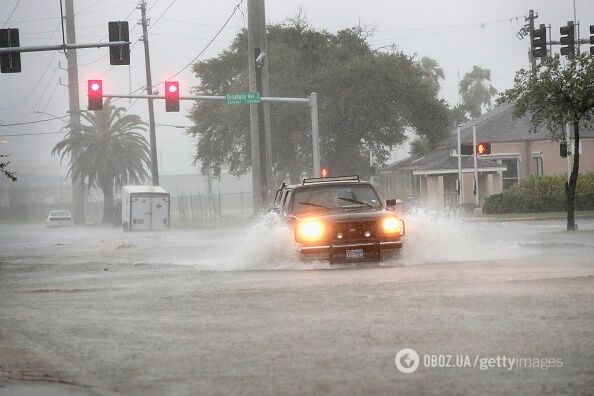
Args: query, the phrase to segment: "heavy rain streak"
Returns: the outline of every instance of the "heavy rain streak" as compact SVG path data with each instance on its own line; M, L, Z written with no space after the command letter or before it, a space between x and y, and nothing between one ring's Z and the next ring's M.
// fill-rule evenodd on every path
M240 395L528 394L594 394L594 102L594 5L589 1L370 1L331 1L201 0L51 0L42 2L3 0L0 15L0 395Z

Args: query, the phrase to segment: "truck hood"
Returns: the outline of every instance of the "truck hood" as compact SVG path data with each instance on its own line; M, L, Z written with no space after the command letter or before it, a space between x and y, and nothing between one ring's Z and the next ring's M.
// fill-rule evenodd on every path
M309 217L315 217L321 220L329 222L354 221L361 220L373 220L381 218L388 216L396 216L394 212L383 209L371 209L367 210L349 211L330 213L331 214L318 213L309 215L301 216L297 216L296 219L301 219Z

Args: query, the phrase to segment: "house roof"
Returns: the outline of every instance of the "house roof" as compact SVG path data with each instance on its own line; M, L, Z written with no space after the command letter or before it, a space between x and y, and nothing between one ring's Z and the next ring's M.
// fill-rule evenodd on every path
M518 118L513 118L513 104L503 104L473 120L461 125L461 143L472 144L473 138L472 133L473 125L477 125L477 142L484 142L499 143L529 141L551 141L551 131L543 127L534 132L530 131L531 125L529 116ZM381 169L386 170L407 170L418 171L450 170L458 168L457 157L450 156L450 148L457 148L457 131L453 130L448 138L437 144L436 149L422 157L415 158L411 157L389 164ZM492 161L479 158L478 163L479 170L501 167L501 165ZM591 126L583 125L580 130L580 138L594 138L594 130ZM462 169L473 168L473 158L464 156L462 160Z
M458 167L457 157L450 156L450 148L441 148L433 151L422 157L416 158L410 157L404 160L386 166L381 170L391 170L395 169L404 170L410 170L414 173L445 173L457 171ZM506 170L506 166L502 166L496 162L480 158L476 161L480 172L500 170ZM462 159L462 167L463 171L474 170L474 165L473 158L464 156Z
M530 131L531 127L530 116L525 116L518 118L513 118L513 104L503 104L482 115L478 118L470 121L461 126L461 141L464 143L472 143L472 129L473 125L477 125L477 140L496 143L524 141L551 140L551 131L543 126L534 132ZM437 147L455 147L457 144L457 133L454 129L448 138L441 142ZM594 130L588 125L584 124L580 129L580 138L594 138Z

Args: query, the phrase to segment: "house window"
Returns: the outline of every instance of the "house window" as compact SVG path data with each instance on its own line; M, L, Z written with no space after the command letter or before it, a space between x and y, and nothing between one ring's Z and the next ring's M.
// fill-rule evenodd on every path
M507 168L507 170L502 172L502 182L504 190L512 186L513 185L518 183L518 158L502 158L500 160L502 165L505 165Z
M533 161L533 173L536 175L542 175L544 174L543 169L543 159L542 155L533 155L532 159Z

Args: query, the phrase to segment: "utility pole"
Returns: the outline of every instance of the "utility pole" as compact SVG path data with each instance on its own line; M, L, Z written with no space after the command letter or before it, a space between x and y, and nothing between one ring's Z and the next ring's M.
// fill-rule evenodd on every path
M530 39L529 62L530 60L531 66L533 71L536 70L536 58L534 55L534 36L535 24L534 22L537 17L538 19L538 14L535 15L534 10L529 10L529 16L525 18L525 21L528 21L528 27Z
M153 99L149 97L148 100L149 124L149 135L151 159L151 166L152 184L155 186L159 186L159 178L157 154L155 124L154 114ZM146 12L146 1L142 0L140 4L141 14L141 20L140 24L142 25L143 35L141 39L144 45L144 49L146 72L146 87L147 95L151 96L153 94L152 89L152 81L150 61L149 45Z
M68 77L70 125L70 130L80 130L80 112L77 55L76 49L68 49L66 53L68 65L67 69ZM84 180L79 177L72 176L72 213L75 224L80 225L85 225L84 196ZM73 0L66 0L65 5L66 41L69 44L76 44L74 12ZM76 162L79 152L74 150L71 154L71 158L72 164Z
M478 169L477 146L477 140L476 136L477 132L477 127L474 123L472 133L473 131L473 151L474 173L474 187L475 203L477 207L480 206L479 187L479 176Z
M464 195L463 178L462 167L461 144L461 128L459 124L457 127L457 147L458 179L458 183L459 205L462 205L464 202Z
M268 203L272 186L272 153L271 144L270 111L269 103L261 103L257 104L250 104L251 155L254 214L260 212ZM262 96L269 96L267 50L266 35L265 0L248 0L248 49L249 87L251 92L260 92Z

